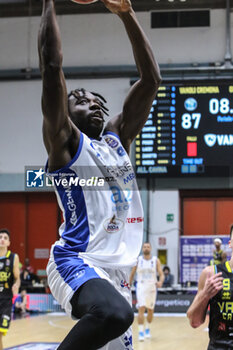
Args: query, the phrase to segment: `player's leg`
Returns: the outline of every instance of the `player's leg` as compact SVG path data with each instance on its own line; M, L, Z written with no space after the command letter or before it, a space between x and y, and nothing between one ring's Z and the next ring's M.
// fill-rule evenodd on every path
M154 308L156 301L156 290L153 285L152 289L148 289L146 296L146 305L147 313L145 331L145 336L146 338L150 338L151 337L150 330L150 326L152 322L153 318Z
M143 341L144 339L144 320L145 306L139 306L138 311L138 325L139 337L139 341Z
M125 299L107 280L101 279L91 279L83 284L71 299L72 311L73 316L81 319L73 328L58 348L58 350L75 350L80 349L85 350L95 350L102 347L113 339L118 337L128 330L133 321L133 312L131 307Z
M12 299L2 299L0 302L0 308L1 312L0 319L0 350L4 349L3 348L3 342L2 337L6 335L8 331L10 325L11 319Z
M142 285L138 283L137 286L136 292L137 298L138 317L138 337L139 341L144 341L144 317L146 301L145 296L145 289Z
M145 336L146 338L150 338L151 337L150 332L150 326L152 322L153 318L154 309L147 308L146 326L145 327Z

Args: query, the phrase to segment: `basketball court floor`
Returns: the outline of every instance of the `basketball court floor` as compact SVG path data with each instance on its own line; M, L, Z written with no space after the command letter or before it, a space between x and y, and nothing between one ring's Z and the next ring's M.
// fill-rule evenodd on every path
M4 349L17 350L55 350L57 346L69 331L75 323L63 313L54 313L35 316L30 316L12 321L10 329L4 340ZM206 350L208 342L208 333L207 329L208 323L208 319L202 326L197 329L192 329L189 325L188 320L184 314L170 315L166 315L156 314L153 321L151 330L152 335L151 339L147 339L143 342L137 341L138 330L136 316L133 325L134 350Z

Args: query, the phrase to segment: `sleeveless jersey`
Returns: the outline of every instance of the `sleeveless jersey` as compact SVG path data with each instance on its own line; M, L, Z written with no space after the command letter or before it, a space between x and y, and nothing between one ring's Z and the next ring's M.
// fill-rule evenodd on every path
M2 257L0 257L0 298L3 299L9 299L13 298L12 287L14 283L14 277L13 270L14 260L15 254L11 253L11 251L7 251L7 252L6 256Z
M141 284L139 283L145 284L143 283L154 285L157 281L157 272L156 265L157 259L154 255L151 259L148 260L143 258L143 256L139 256L138 260L137 271L137 283Z
M221 250L218 252L215 250L213 253L213 259L214 265L221 264L222 262L222 256L223 250Z
M224 346L228 347L233 348L233 274L230 266L228 260L226 263L219 265L215 265L215 273L222 272L223 282L223 289L216 294L210 301L210 313L209 330L210 344L214 346L214 348L218 349L218 346Z
M51 173L59 205L63 212L64 221L59 229L61 238L58 244L54 247L53 252L56 260L56 254L77 255L86 262L101 267L126 267L135 265L137 257L141 249L143 230L143 210L134 172L130 160L117 135L111 132L105 132L100 140L92 139L80 132L80 140L77 152L73 159L64 168Z

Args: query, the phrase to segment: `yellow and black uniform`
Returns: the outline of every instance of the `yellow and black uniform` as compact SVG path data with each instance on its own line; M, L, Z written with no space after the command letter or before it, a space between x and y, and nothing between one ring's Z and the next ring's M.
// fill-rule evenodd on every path
M233 349L233 274L230 266L228 261L223 264L213 266L215 269L215 273L222 272L223 282L223 289L216 294L209 302L210 308L209 334L210 340L208 350L228 350Z
M11 253L11 251L7 251L7 253L5 257L0 257L0 332L4 334L4 336L7 332L10 324L11 319L12 301L13 294L12 291L12 287L14 283L14 276L13 271L15 254Z
M216 251L216 249L213 253L213 259L214 265L221 264L222 262L222 256L223 250Z

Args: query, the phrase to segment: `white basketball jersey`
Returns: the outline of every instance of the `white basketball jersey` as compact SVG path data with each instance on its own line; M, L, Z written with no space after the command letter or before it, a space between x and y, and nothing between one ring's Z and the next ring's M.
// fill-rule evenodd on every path
M157 281L157 270L156 266L157 262L157 257L153 256L152 258L148 260L143 258L143 256L139 256L138 260L137 269L137 283L140 283L145 284L143 283L151 284L155 284Z
M141 248L143 232L143 212L134 172L130 160L117 135L111 132L106 132L100 140L90 139L84 134L80 132L80 141L78 150L72 161L63 168L51 174L55 183L55 189L59 204L63 212L64 221L59 230L61 238L60 244L65 253L76 254L85 262L102 267L128 267L134 265ZM96 183L100 184L100 178L104 182L104 186L99 185L93 186L83 186L83 181L90 179Z

